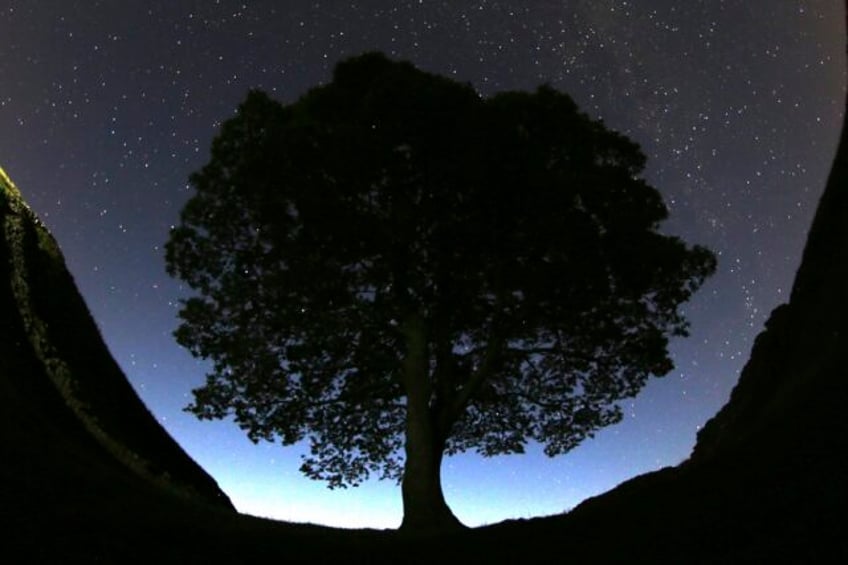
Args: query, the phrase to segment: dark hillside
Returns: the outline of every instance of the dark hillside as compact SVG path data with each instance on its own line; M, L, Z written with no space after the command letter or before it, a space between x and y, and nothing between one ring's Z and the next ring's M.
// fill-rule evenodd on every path
M0 477L3 482L3 519L8 521L16 499L35 509L44 504L78 504L94 491L107 492L117 484L153 484L178 496L232 511L232 505L212 479L184 453L147 411L108 352L66 268L55 241L27 207L6 174L0 175L0 224L4 228L0 240L0 398L1 414L0 439L3 449Z

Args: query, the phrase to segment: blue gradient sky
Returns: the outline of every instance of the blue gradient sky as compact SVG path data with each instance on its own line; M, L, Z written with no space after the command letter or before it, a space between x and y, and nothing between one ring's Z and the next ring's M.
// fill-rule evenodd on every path
M182 287L164 273L163 245L187 197L187 176L206 162L212 137L251 88L260 87L287 103L328 77L336 61L369 50L380 50L431 71L472 83L481 93L532 88L545 82L572 95L584 111L637 140L649 157L647 179L662 192L672 212L664 229L719 253L719 272L686 307L692 324L692 337L672 343L676 369L662 380L653 380L638 398L624 403L626 419L565 456L551 460L531 446L527 455L483 459L473 454L447 459L444 470L445 495L459 518L470 525L560 512L637 474L682 461L692 448L697 430L725 402L756 336L771 309L786 299L811 218L836 148L845 92L844 11L840 0L745 0L413 1L308 2L304 1L0 0L0 162L56 237L111 350L144 401L171 434L215 478L242 512L291 520L354 527L396 527L401 519L400 491L394 484L371 482L359 488L333 492L300 476L298 448L251 444L231 422L199 422L181 410L203 379L205 366L176 345L171 337Z

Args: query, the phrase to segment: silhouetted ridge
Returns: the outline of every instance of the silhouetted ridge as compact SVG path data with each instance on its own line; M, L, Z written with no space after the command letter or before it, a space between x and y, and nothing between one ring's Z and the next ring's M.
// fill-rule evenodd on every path
M848 505L848 466L842 453L848 428L845 407L848 396L848 373L846 367L848 304L848 133L843 122L842 137L823 196L820 201L788 304L779 305L771 314L764 331L756 338L752 351L727 404L701 430L691 457L682 465L639 476L598 497L586 501L566 517L551 519L575 537L589 536L602 527L623 534L607 556L655 562L844 562L848 557L848 543L839 525ZM658 532L667 542L652 547L647 532Z
M811 443L821 443L823 449L831 449L829 441L845 437L848 421L843 415L848 393L844 354L848 347L848 206L848 132L844 121L840 142L826 187L820 201L795 280L789 303L780 306L773 311L764 331L757 338L749 361L744 368L728 403L700 432L693 456L696 461L710 454L751 439L772 444L773 449L787 449L809 447Z
M232 505L213 480L169 436L143 404L108 351L66 267L59 246L23 200L19 191L0 168L0 304L3 310L0 319L0 359L0 403L6 424L1 432L4 446L14 446L16 453L12 458L2 453L3 466L17 464L32 451L34 460L46 460L39 453L45 446L70 444L73 439L112 457L135 474L170 491L232 509ZM55 464L56 475L67 472L60 459Z

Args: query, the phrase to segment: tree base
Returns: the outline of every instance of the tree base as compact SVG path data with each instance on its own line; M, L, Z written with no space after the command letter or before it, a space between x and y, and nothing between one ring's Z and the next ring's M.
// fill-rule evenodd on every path
M398 530L401 533L415 535L435 535L459 532L468 529L450 510L445 504L443 509L437 512L417 513L410 514L406 513Z

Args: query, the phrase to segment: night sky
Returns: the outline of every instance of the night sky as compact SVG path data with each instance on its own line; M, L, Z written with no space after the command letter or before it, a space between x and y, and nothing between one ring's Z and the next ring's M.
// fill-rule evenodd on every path
M663 230L712 248L719 256L719 271L685 307L692 324L691 338L673 341L674 372L651 383L636 400L624 402L626 419L565 456L550 460L533 446L527 454L486 459L470 454L446 460L443 476L447 502L468 526L560 512L637 474L680 462L688 456L698 430L726 401L755 338L772 308L786 300L815 208L836 149L845 92L844 11L842 0L542 0L508 1L364 0L360 1L0 0L0 163L57 238L71 270L111 350L145 403L185 450L215 478L240 511L283 519L344 526L397 527L401 518L400 489L392 483L371 482L359 488L332 492L298 473L300 448L251 444L232 422L200 422L182 411L206 369L173 341L178 301L188 291L164 272L163 244L190 192L186 178L207 161L211 139L251 88L262 88L282 102L293 102L309 88L327 80L336 61L373 49L473 85L484 95L503 90L532 89L544 82L572 95L583 110L636 140L648 156L647 180L661 191L672 213Z

